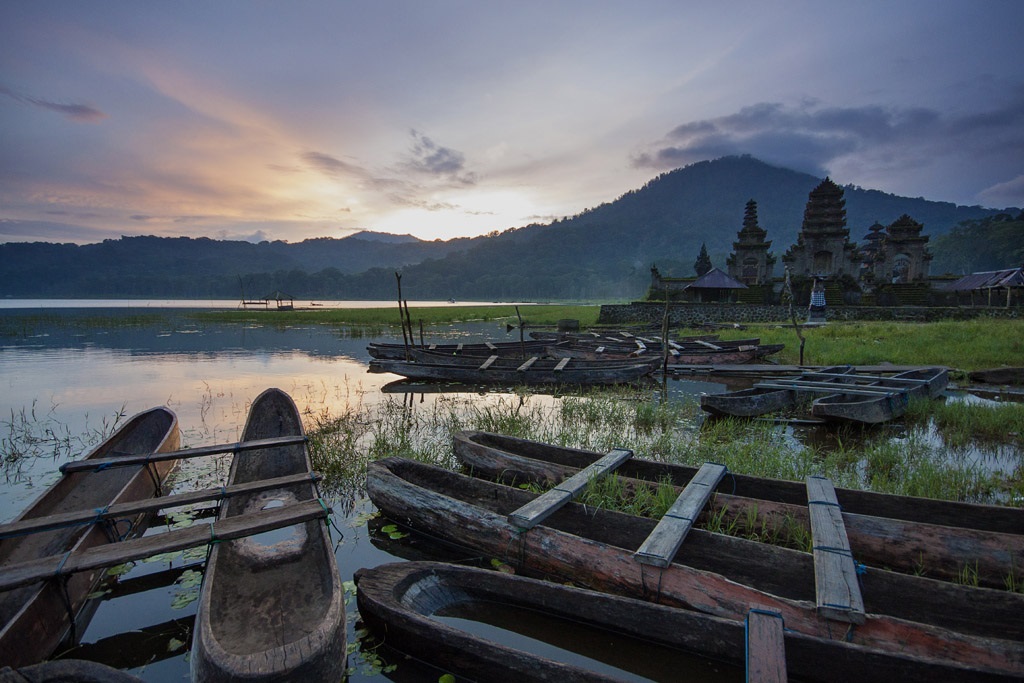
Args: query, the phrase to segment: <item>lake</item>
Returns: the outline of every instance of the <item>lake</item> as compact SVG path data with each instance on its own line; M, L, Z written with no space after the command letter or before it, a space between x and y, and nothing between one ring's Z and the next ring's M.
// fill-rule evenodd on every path
M238 440L250 401L273 385L289 392L303 412L340 414L349 406L396 399L381 392L381 387L397 378L392 375L368 374L366 344L374 339L396 341L396 337L365 337L358 331L319 325L291 325L276 315L265 324L207 324L190 319L187 309L217 307L189 302L89 302L68 309L70 302L25 302L8 300L0 308L0 433L3 445L32 443L37 454L6 468L0 491L0 521L9 521L58 476L57 466L82 454L90 443L119 420L156 405L167 405L178 414L185 447ZM196 587L187 581L136 592L119 589L102 601L80 640L84 646L71 654L127 669L150 681L188 680L187 636L195 610ZM332 499L338 564L346 581L357 568L380 565L416 553L437 553L436 549L416 549L422 542L411 538L398 545L369 536L366 519L372 508L360 491ZM182 567L197 562L179 557L138 563L119 579L122 585L160 584L163 576L178 576ZM508 334L502 322L456 324L427 331L432 338L518 339L517 333ZM177 490L220 484L209 483L227 474L224 459L212 465L186 461ZM705 391L722 391L721 384L672 381L671 394L681 399ZM437 675L403 662L393 680L437 680ZM350 681L381 680L384 676L352 655L348 664L357 667ZM425 411L440 395L424 394L409 397L408 404ZM508 400L510 394L478 393L467 400L482 402ZM353 600L349 607L349 636L352 643L357 614ZM525 400L548 405L560 399L539 394ZM160 314L154 318L139 315L142 308ZM227 302L221 307L234 308L237 302Z

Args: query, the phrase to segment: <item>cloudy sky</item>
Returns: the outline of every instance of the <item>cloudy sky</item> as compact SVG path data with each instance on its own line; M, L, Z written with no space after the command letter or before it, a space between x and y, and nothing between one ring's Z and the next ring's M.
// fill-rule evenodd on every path
M213 1L13 0L0 3L0 242L31 240L93 242L125 233L296 241L317 236L341 237L362 229L411 234L427 239L474 235L571 215L635 189L663 171L728 154L746 153L779 165L901 195L997 207L1024 206L1024 3L1019 0L778 1L432 0L217 0Z

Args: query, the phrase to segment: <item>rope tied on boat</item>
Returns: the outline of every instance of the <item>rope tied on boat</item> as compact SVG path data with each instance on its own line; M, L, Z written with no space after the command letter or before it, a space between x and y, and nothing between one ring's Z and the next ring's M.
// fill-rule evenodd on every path
M852 558L853 556L852 551L846 548L826 546L812 546L812 550L819 550L824 552L828 552L837 554Z
M838 508L841 510L841 506L838 502L818 500L809 500L807 505L819 505L830 506Z

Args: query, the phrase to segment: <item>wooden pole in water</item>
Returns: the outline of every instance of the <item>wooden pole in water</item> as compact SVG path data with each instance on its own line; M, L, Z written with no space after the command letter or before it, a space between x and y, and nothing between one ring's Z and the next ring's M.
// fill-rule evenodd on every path
M794 295L792 290L789 267L785 268L785 291L789 297L789 306L792 323L797 336L800 342L799 362L800 366L804 364L804 353L805 339L802 334L796 319L794 304Z
M665 307L663 315L662 334L663 358L663 379L667 379L667 370L669 351L669 291L666 284L665 293Z
M406 334L405 320L403 312L401 288L401 274L396 271L395 274L397 283L398 295L398 308L403 336L403 343L405 350L405 359L408 363L410 359L409 352L410 341Z
M515 306L516 315L517 315L521 348L521 354L523 359L526 360L526 355L524 337L523 326L523 322L518 306Z

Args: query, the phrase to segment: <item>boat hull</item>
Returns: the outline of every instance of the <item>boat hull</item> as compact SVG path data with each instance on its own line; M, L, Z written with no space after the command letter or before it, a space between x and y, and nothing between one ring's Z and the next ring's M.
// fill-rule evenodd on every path
M506 680L512 678L535 681L567 682L620 680L584 668L490 641L436 620L433 615L468 605L481 604L490 609L504 605L539 613L549 617L642 640L650 644L743 666L746 645L744 623L638 600L500 572L433 562L404 562L360 570L356 574L358 604L363 621L396 649L472 680ZM784 644L787 673L801 680L834 682L963 680L964 668L953 665L931 663L904 656L883 654L838 640L824 641L788 632ZM677 668L678 679L686 678L686 668Z
M79 634L75 632L77 619L87 620L89 615L81 612L88 606L87 598L105 573L102 569L71 574L66 581L52 580L0 593L0 662L13 667L25 666L46 659L66 636L74 641ZM13 521L21 521L74 510L100 509L113 504L142 500L160 493L161 485L178 461L171 460L140 466L112 468L97 472L79 472L66 474L42 494ZM139 515L110 525L75 526L0 541L0 566L71 552L77 552L118 541L122 537L139 536L149 524L149 515ZM181 442L177 417L170 409L160 407L137 414L86 456L86 460L121 455L136 455L177 450Z

